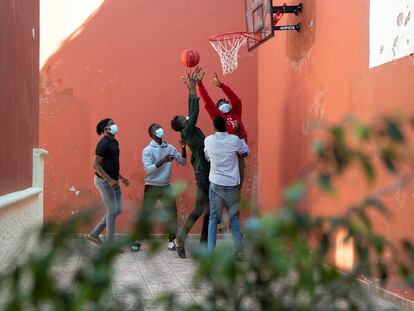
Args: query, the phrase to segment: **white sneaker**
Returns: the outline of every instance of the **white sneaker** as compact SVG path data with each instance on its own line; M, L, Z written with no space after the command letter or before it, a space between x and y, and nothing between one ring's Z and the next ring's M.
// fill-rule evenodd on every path
M173 251L177 250L176 249L176 245L174 241L170 241L168 244L168 250Z
M106 234L102 233L98 235L100 236L99 237L102 242L105 242L108 238Z

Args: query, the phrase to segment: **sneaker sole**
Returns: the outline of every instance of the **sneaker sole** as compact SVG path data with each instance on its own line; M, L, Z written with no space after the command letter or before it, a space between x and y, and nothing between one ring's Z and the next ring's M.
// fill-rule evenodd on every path
M95 237L88 235L87 234L85 238L90 241L99 246L103 245L102 244L102 241L98 240L100 239Z

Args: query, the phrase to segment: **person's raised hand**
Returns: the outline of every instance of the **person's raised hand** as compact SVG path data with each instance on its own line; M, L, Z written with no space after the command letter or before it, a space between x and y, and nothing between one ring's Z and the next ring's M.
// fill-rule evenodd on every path
M185 144L184 140L180 139L179 142L179 144L181 148L185 148L186 146L186 142Z
M195 79L197 83L202 81L202 80L204 77L205 72L204 71L203 72L201 67L197 67L194 72L195 74Z
M182 79L184 83L188 85L189 75L189 70L185 70L183 77L182 75L181 78Z
M213 78L211 82L214 85L218 87L220 87L222 83L221 82L218 77L217 73L215 71L212 75L212 79Z
M195 70L191 70L188 72L187 79L187 84L188 84L190 89L195 89L195 86L197 82L196 78L198 74L197 71L197 67Z
M240 130L240 125L238 120L235 120L231 121L232 126L236 132L239 132Z
M171 162L176 158L172 155L167 155L164 157L163 158L162 160L164 163Z

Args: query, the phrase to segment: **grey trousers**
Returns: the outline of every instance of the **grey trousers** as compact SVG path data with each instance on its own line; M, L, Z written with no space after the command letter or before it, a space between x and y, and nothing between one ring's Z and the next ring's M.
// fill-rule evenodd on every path
M114 190L110 185L105 179L95 176L94 181L95 185L98 190L100 194L107 211L105 216L103 217L90 234L93 236L98 237L101 232L106 228L108 233L108 240L110 241L114 239L115 231L115 222L116 218L121 212L121 192L120 188Z

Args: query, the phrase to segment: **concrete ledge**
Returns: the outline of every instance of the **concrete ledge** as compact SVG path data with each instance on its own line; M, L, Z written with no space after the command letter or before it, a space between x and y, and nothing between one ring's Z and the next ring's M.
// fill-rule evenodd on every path
M405 310L414 311L414 302L390 291L385 289L378 286L374 283L364 280L359 279L360 284L361 282L362 287L366 289L368 292L385 300Z
M37 187L32 187L24 190L19 191L0 196L0 209L4 208L22 201L42 193L42 189Z

